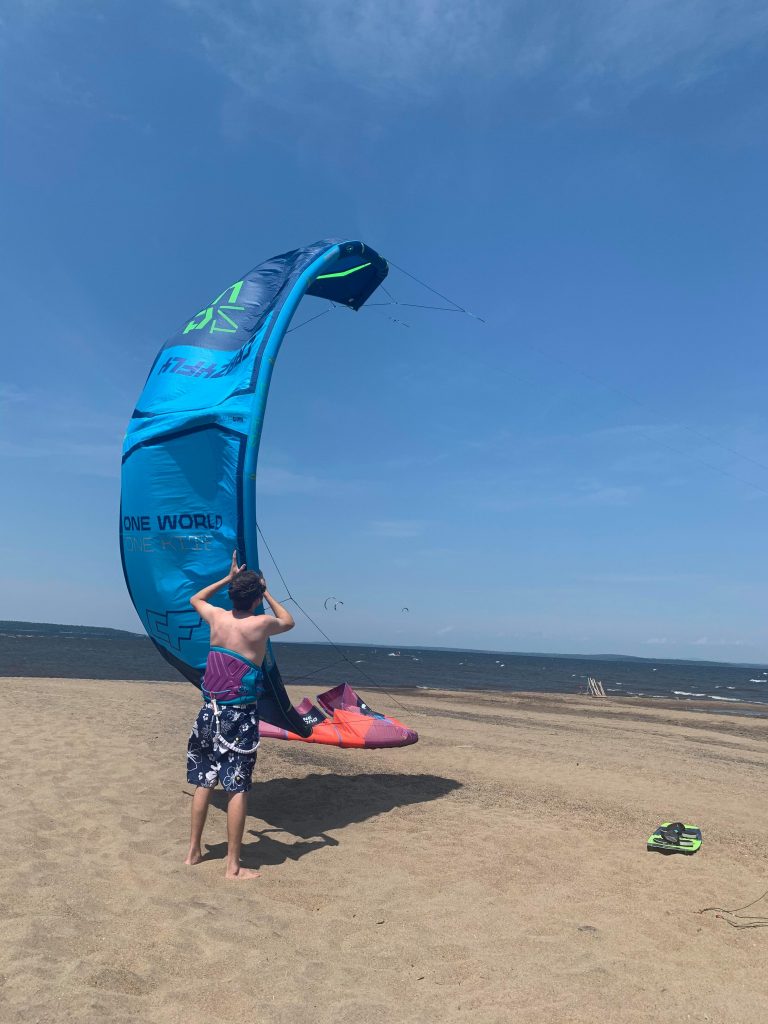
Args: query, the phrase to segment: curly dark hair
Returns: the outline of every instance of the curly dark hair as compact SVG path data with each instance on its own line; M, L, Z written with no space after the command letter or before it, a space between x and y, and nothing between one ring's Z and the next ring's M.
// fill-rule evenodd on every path
M260 601L266 589L264 579L261 573L249 570L244 570L236 575L229 584L228 593L234 609L242 611L250 609L256 601Z

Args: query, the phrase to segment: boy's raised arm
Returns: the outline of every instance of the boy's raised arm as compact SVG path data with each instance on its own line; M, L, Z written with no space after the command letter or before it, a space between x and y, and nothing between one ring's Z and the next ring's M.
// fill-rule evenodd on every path
M274 615L274 619L267 619L267 629L268 635L274 635L289 631L296 625L293 616L276 600L271 595L266 589L263 596Z
M230 583L235 576L245 569L245 565L237 566L237 552L233 551L231 570L224 578L203 588L190 598L190 603L205 621L209 622L213 614L221 609L209 603L209 599L219 590Z

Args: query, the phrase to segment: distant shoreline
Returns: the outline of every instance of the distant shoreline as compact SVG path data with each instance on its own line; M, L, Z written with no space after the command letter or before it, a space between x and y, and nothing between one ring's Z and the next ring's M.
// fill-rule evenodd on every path
M378 649L390 648L397 651L420 652L442 652L456 654L503 655L508 657L543 658L572 661L624 662L657 665L685 665L756 669L768 669L768 662L751 661L741 662L677 658L662 658L617 654L583 654L553 653L538 651L514 651L503 649L458 648L423 644L407 644L383 642L354 642L337 639L333 643L342 648ZM92 638L120 638L147 639L146 634L109 627L91 626L75 624L30 622L19 620L0 620L0 636L24 634L30 636L48 637L61 636L66 633L78 632ZM283 646L327 648L329 644L323 641L296 641L274 641L277 647Z
M578 657L459 650L407 646L322 644L284 641L276 645L277 660L285 684L301 686L308 696L345 682L362 691L375 708L374 694L454 692L470 696L484 693L489 701L500 695L537 694L550 698L584 695L590 675L602 680L609 703L637 700L646 706L650 697L656 707L705 710L723 715L744 714L760 718L768 708L768 670L755 666L653 659ZM165 660L147 636L113 629L38 623L0 622L0 677L111 680L184 683L177 669Z

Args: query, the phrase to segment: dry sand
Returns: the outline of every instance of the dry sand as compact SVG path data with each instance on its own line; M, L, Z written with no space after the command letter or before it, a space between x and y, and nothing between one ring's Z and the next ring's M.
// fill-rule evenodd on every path
M264 869L257 882L235 883L224 880L225 806L217 794L206 832L210 857L195 869L184 868L191 789L183 774L186 737L198 704L194 689L182 685L60 680L5 679L6 784L2 791L3 856L0 865L0 1020L3 1024L242 1021L352 1024L418 1022L599 1022L702 1021L764 1024L768 1019L768 929L738 931L700 907L740 907L767 889L768 809L766 799L768 721L674 710L639 702L524 695L413 694L400 716L420 730L421 743L400 751L362 752L267 741L262 744L246 830L244 864ZM695 821L705 830L703 851L690 858L647 853L644 840L665 817ZM388 699L375 698L381 710L399 711ZM768 898L748 913L768 913Z

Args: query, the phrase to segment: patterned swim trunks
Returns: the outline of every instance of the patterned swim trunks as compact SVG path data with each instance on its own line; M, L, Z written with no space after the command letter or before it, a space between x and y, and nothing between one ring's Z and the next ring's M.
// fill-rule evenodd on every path
M219 781L227 793L248 792L252 786L252 775L256 760L256 750L246 754L230 750L216 739L216 722L212 705L206 702L201 709L194 724L189 738L187 754L187 780L191 785L214 788ZM259 745L258 704L252 703L247 705L236 705L220 707L220 734L222 739L242 750L251 750Z

